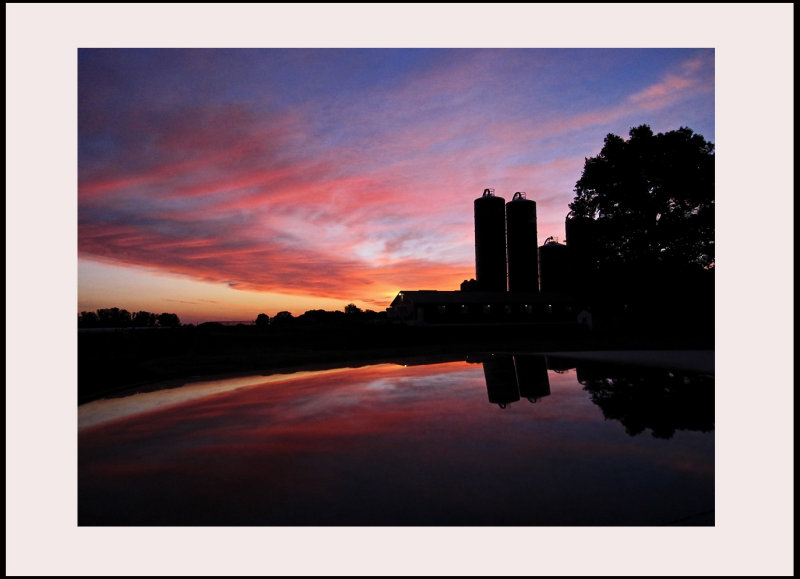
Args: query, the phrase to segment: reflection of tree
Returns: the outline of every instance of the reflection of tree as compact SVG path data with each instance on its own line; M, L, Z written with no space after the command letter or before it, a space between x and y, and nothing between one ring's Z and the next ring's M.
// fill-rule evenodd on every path
M714 430L714 378L708 375L673 372L662 369L580 365L578 369L578 379L590 395L593 402L599 406L607 419L619 420L624 426L628 434L632 436L642 433L647 428L651 429L653 437L668 439L672 437L676 430L686 430L708 432Z

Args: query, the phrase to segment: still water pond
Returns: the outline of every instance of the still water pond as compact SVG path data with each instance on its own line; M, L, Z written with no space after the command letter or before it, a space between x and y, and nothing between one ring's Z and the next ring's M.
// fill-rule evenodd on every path
M79 525L545 525L714 525L714 386L713 375L662 368L614 365L541 356L484 355L454 362L409 366L386 364L315 373L219 381L84 405L79 408Z

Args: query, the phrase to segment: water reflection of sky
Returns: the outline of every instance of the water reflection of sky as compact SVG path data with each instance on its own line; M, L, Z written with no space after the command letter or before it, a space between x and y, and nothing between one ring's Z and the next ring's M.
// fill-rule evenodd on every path
M714 427L701 430L677 429L669 438L657 438L648 431L632 437L622 422L607 418L578 379L576 370L544 370L550 393L532 404L525 397L502 408L489 402L491 391L484 363L457 362L422 366L382 365L235 385L194 398L154 406L130 415L117 409L113 419L79 429L79 511L81 524L222 525L644 525L680 523L713 524L714 490Z

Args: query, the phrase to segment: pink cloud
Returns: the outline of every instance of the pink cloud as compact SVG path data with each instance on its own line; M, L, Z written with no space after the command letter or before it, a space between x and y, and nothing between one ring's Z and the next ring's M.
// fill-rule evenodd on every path
M710 89L703 79L709 63L702 59L689 60L617 105L578 114L519 115L498 105L484 109L487 83L482 92L475 80L514 69L514 59L496 59L480 51L454 58L449 69L432 68L389 93L376 86L322 114L311 106L299 104L284 115L238 104L129 112L108 130L120 151L113 163L82 163L78 185L80 255L162 270L253 291L282 292L341 299L380 300L398 289L456 289L463 279L474 277L472 202L486 186L509 199L515 191L524 191L537 202L540 243L549 235L563 236L563 221L583 164L583 150L566 153L559 144L569 135L594 127L604 127L632 115L657 111ZM109 126L87 120L88 132Z

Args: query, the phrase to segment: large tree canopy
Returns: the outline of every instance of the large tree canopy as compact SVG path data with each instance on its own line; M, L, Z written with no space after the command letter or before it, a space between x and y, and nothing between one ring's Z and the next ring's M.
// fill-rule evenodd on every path
M570 206L569 218L592 218L596 226L595 253L596 263L623 266L662 264L681 267L701 266L707 268L714 265L714 145L685 127L655 136L648 125L631 128L628 140L609 133L598 156L586 159L582 175L575 188L576 195Z

